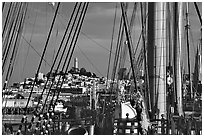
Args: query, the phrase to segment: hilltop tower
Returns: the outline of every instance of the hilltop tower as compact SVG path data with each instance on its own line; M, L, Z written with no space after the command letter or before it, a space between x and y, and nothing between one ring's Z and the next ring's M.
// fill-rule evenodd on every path
M77 69L78 69L78 58L74 58L74 68Z

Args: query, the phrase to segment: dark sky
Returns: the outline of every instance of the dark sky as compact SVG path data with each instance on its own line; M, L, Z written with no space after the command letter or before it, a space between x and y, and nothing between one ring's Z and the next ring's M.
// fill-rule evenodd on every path
M95 72L97 75L101 76L95 68L97 68L103 76L107 76L107 68L109 56L109 51L111 43L111 38L113 30L113 25L116 3L98 2L90 2L88 10L82 28L82 33L80 34L78 42L73 57L77 57L79 62L79 68L83 67L87 69L87 71ZM51 4L38 2L29 3L28 8L27 15L24 28L23 35L37 51L41 54L44 47L45 43L57 3L53 7ZM24 40L21 40L15 68L11 82L19 81L23 81L24 77L33 77L39 63L40 58L35 52ZM55 24L45 57L45 58L49 64L52 64L53 58L53 54L57 51L60 42L64 33L67 22L69 20L71 12L75 3L67 2L65 3L61 3L58 16ZM194 47L192 47L191 54L192 58L195 55L196 47L200 38L200 26L199 22L193 3L191 3L190 6L191 32ZM115 52L116 43L119 23L121 11L119 3L117 3L117 12L113 48L113 52ZM136 14L136 24L134 27L135 32L133 33L134 40L132 41L137 42L141 28L141 21L139 13ZM43 62L40 72L47 73L50 69L49 65ZM133 3L129 3L129 9L128 15L130 16L131 14ZM89 59L94 65L94 68L91 64L81 52L82 51ZM2 17L2 25L6 15L3 12ZM73 61L71 61L70 68L73 66ZM112 64L110 68L110 73L112 73ZM201 11L201 2L198 7ZM112 61L114 56L112 53ZM138 7L138 12L141 10ZM7 8L9 6L6 4ZM26 57L27 53L29 55Z

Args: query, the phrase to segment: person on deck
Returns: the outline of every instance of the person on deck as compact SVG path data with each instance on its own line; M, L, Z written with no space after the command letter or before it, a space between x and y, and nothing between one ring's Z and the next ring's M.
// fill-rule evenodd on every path
M143 134L141 124L141 119L142 121L141 117L142 109L141 103L139 101L137 102L136 103L134 99L132 99L131 101L130 99L131 106L136 109L137 114L136 118L138 122L138 131L142 136Z
M145 109L145 104L142 96L140 92L138 92L134 95L133 95L132 99L130 101L132 107L136 110L137 114L136 119L137 117L138 125L138 132L141 134L147 134L147 132L150 126L150 124L149 120L147 116L147 111Z

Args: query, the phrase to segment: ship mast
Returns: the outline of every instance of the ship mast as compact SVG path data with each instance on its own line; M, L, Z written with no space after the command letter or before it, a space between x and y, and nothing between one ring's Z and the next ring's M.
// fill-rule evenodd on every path
M178 102L177 106L178 112L179 115L183 115L182 102L182 84L181 69L181 54L182 38L183 27L182 23L183 17L182 19L183 4L181 1L179 4L178 2L178 6L179 14L178 12L179 17L178 24L178 40L179 38L178 43L177 50L176 55L177 53L176 64L176 76L177 74L176 80L177 82L175 83L177 88L175 89L177 89L176 94L177 92L177 104Z
M154 22L155 24L155 60L156 65L155 68L155 82L157 98L156 97L157 105L157 112L158 116L156 117L161 118L162 113L163 114L166 115L166 40L167 42L166 33L166 11L167 13L166 7L166 3L162 2L159 2L155 3L155 12L154 10L155 18Z
M153 2L149 2L148 5L148 14L147 31L147 64L149 83L149 87L154 87L155 85L154 73L154 69L155 59L154 60L155 53L154 46L155 48L154 35L155 37L154 30L155 22L152 20L155 20L155 13L154 15L155 8L155 4ZM151 104L152 111L152 115L154 115L155 111L155 88L149 88Z
M189 76L189 83L190 89L189 87L190 93L190 98L192 98L193 97L192 84L191 72L190 63L190 46L189 42L190 44L189 39L189 28L190 30L189 18L188 13L189 15L189 4L187 1L186 6L186 27L185 25L186 33L186 37L187 51L188 68Z

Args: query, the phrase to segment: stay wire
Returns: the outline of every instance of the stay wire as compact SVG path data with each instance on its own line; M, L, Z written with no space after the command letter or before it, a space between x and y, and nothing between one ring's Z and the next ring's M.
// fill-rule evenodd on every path
M24 61L22 73L21 75L23 75L26 65L29 52L30 46L28 46L27 52L25 57L25 61ZM30 41L30 44L33 36L34 30L34 28L36 23L37 17L37 11L35 17L33 27L31 34L29 43Z
M131 63L132 73L133 71L133 76L135 87L136 89L137 87L136 79L135 75L133 62L132 57L131 53L132 54L131 48L132 42L131 34L130 36L129 32L129 28L128 23L127 16L124 9L124 4L122 1L121 4L122 15L124 23L126 36L128 42L127 46L128 44L129 54Z
M5 78L5 82L3 88L3 90L5 90L8 84L8 78L10 70L11 65L11 61L13 57L14 49L15 51L15 45L12 51L12 53L9 64L7 65L9 65L7 71ZM18 22L18 19L16 19L16 22ZM21 10L19 7L19 12ZM15 39L16 39L16 37L12 38ZM6 105L6 104L5 103L5 105Z
M108 68L107 72L107 76L106 87L107 89L108 83L109 73L111 61L111 55L113 44L114 35L116 22L116 18L117 8L117 4L116 2L115 11L113 25L112 36L111 40L111 44L109 56L108 66L107 70Z
M53 80L55 79L55 75L56 75L59 68L61 64L61 62L67 47L67 45L70 39L70 37L72 33L77 17L78 19L79 10L80 12L81 2L80 4L75 17L72 25L71 28L70 32L65 45L64 48L64 49L59 62L58 61L58 65L55 72ZM43 107L41 111L42 113L44 109L48 98L51 91L52 85L53 87L54 82L52 82L48 91L48 93L44 102L44 103ZM58 83L59 81L61 77L61 75L58 80ZM68 57L69 52L68 50L67 55ZM65 58L64 65L66 61L66 60ZM63 68L62 71L63 73Z
M120 51L120 43L119 45L120 38L122 34L121 35L122 31L122 16L120 19L119 31L118 34L117 42L116 46L117 44L116 50L116 54L115 55L113 68L112 75L112 79L114 82L117 67L119 57Z
M56 21L57 13L60 5L60 1L57 6L57 8L55 12L55 14L53 18L52 22L48 35L45 45L42 55L42 57L41 57L39 65L36 72L35 77L32 88L30 92L30 95L29 95L27 103L25 109L25 113L23 114L26 114L27 108L32 94L35 84L36 83L39 71L42 64L42 61L46 51L48 44L52 31L53 27L54 27L55 19Z
M135 22L135 18L137 9L137 4L135 1L134 5L131 18L130 23L130 31L129 29L130 32L128 33L132 34L133 27ZM133 53L134 49L133 44L131 48L132 50L132 55L134 55L134 51ZM133 60L135 60L135 56L133 56Z
M142 37L142 30L139 37L136 47L136 48L134 52L134 55L135 57L138 50L138 46L139 48L140 41ZM137 59L136 61L136 57L135 58L134 63L136 67L137 65L139 60ZM131 65L129 68L128 74L130 75L131 69ZM141 50L139 54L143 53L142 52L142 50Z
M21 123L24 123L26 116L27 112L27 108L29 104L31 97L35 84L36 83L39 71L42 64L42 61L46 51L48 44L52 31L57 15L58 10L60 5L60 2L59 2L56 9L55 14L53 18L49 33L48 34L48 35L44 48L41 59L40 60L39 67L38 65L37 71L35 75L35 79L34 79L32 87L28 98L27 103L24 109L24 116L22 118ZM21 132L22 126L19 126L19 131L21 131L17 133L18 136L20 133Z
M108 67L107 70L108 68L107 73L106 88L107 90L108 86L108 81L109 73L110 65L111 55L113 43L114 32L116 19L117 5L117 3L116 3L114 16L113 27L112 33L111 44L110 48L109 57ZM102 115L103 113L105 116L105 111L106 105L107 97L106 97L103 103ZM103 117L102 122L102 126L104 123L105 117ZM110 95L112 98L111 94ZM111 85L110 86L111 88ZM106 92L107 94L107 91Z
M10 81L9 80L11 76L13 71L13 67L15 60L16 56L19 45L19 41L20 41L19 35L21 35L22 29L22 28L26 14L27 10L27 6L24 2L25 8L24 10L24 7L22 12L24 12L24 13L21 18L18 30L19 34L16 39L15 44L16 49L14 49L11 56L9 65L7 74L6 79L6 81ZM9 71L10 70L10 75L8 79ZM3 118L5 114L3 111ZM4 89L7 87L2 88ZM3 107L6 107L6 103L5 106ZM11 61L13 61L13 65L12 62ZM10 66L11 67L11 71L10 68ZM3 85L6 86L6 84ZM13 58L14 60L12 60Z
M92 38L86 34L82 31L81 34L87 38L98 46L104 49L109 53L110 53L110 50L102 45ZM116 54L117 53L111 52L112 54Z
M196 9L197 15L198 15L201 26L202 26L202 18L198 7L197 2L194 2L194 5Z
M11 34L11 38L9 42L8 48L5 54L6 55L3 55L2 70L4 74L4 68L5 70L6 63L8 59L8 54L9 56L12 47L11 46L13 45L13 41L15 37L15 32L16 34L15 30L18 22L18 20L20 13L22 5L22 3L21 3L18 11L14 25L14 26L13 30Z
M2 13L3 11L5 6L5 2L2 2Z
M55 96L56 91L57 89L54 91L54 94L49 105L48 110L49 111L51 106L53 102L53 100ZM54 104L53 105L53 110L52 110L54 114L55 106L55 105L58 99L60 92L60 91L59 91L56 99ZM83 19L84 21L85 12L84 15L82 18L80 17L81 20L82 19L79 29L80 31L82 24ZM61 83L61 85L59 89L60 90L61 90L62 85L64 81L64 76L63 79ZM57 86L58 88L59 82L60 78L61 80L61 74L58 80L56 88ZM79 32L78 30L78 34L76 35L78 35L75 41L75 45L77 40L78 39L79 33ZM77 29L79 25L80 20L77 24ZM86 9L87 11L88 5L87 3ZM67 68L65 72L67 71L68 67L67 65ZM73 54L71 54L70 59L72 55ZM53 130L54 132L54 127ZM73 42L73 39L72 40ZM72 45L72 42L71 43Z
M102 74L97 68L91 61L88 57L78 45L76 46L78 47L80 51L83 55L88 61L97 72L102 76L104 76Z
M19 3L14 3L13 5L12 3L10 14L9 12L8 18L6 22L6 24L4 24L4 32L2 34L2 46L3 48L2 53L3 53L2 55L4 56L6 51L8 47L8 42L11 36L11 32L14 24L15 18L17 14L17 10L16 12L18 4Z
M83 18L82 17L85 7L86 2L83 6L83 8L81 14L79 18L79 22L78 20L76 31L75 30L74 35L71 42L68 54L67 55L63 66L62 71L64 71L64 69L66 62L68 58L69 53L70 55L70 50L72 46L75 46L73 44L74 38L76 42L76 40L75 37L78 30L78 34L79 32L78 27L79 29L79 24ZM58 93L57 98L54 104L56 104L57 100L58 99L61 88L64 81L64 77L63 79L59 88L59 89ZM49 108L50 108L52 104L51 103L53 103L53 100L55 96L56 92L55 90L54 93L54 94L52 98ZM60 76L57 83L57 88L60 83L59 82L59 81L61 78L61 76ZM65 72L66 74L68 67L68 65L70 64L68 64L66 69ZM56 106L53 106L53 112L55 107ZM70 59L72 54L71 52ZM80 26L82 24L81 22ZM74 49L74 47L72 48Z
M16 16L18 15L18 3L15 3L11 5L11 9L10 13L7 14L6 21L5 20L2 36L2 60L3 60L7 50L8 50L8 47L12 33L13 27L15 23ZM14 14L15 13L17 14Z
M76 44L76 43L78 40L79 35L82 27L85 16L88 8L89 2L87 2L86 7L84 11L83 17L79 19L81 19L82 20L78 22L81 22L78 30L76 38L74 42L74 46L71 53L68 64L65 71L66 73L68 70L68 68L73 54ZM56 100L54 104L56 104L56 103L58 100L60 92L58 92ZM62 84L63 84L65 78L64 77L61 83L60 88L61 89L62 88ZM54 105L53 112L55 107Z
M11 12L12 7L10 6L12 6L12 2L10 2L9 8L7 13L4 25L2 33L2 38L4 38L4 34L7 26L8 25L9 17L12 11Z
M123 40L120 42L124 42L122 44L123 44L121 52L120 60L120 64L119 68L124 68L125 63L127 59L127 54L128 46L125 46L128 44L126 43L127 41L128 40L123 37L122 39L124 39L124 41ZM126 3L128 2L124 3L124 11L127 15L128 9L129 11L128 7L128 3Z
M133 56L134 54L134 59L133 57L134 61L133 59L134 67L137 67L137 64L140 64L138 63L139 61L139 56L142 56L140 55L139 55L137 59L136 60L136 56L140 42L140 41L142 37L142 29L137 43ZM148 13L147 13L144 18L143 21L144 19L144 23L146 23L146 20L148 16ZM129 68L128 74L130 75L131 69L131 65ZM142 54L143 50L144 49L141 49L139 54L140 54ZM138 20L139 20L139 19L138 18ZM137 70L138 70L138 69L137 68ZM137 72L136 71L136 73L137 73Z
M2 53L3 53L2 55L4 56L6 51L8 47L8 42L11 40L9 40L11 36L12 29L14 24L15 18L17 14L13 14L16 13L17 13L17 7L18 3L13 3L15 4L12 4L11 10L9 15L7 16L9 16L8 19L4 25L6 25L4 29L4 32L2 34L2 48L3 46L2 50L3 48Z
M43 56L41 55L40 54L34 47L25 37L26 36L22 35L22 39L29 45L26 46L30 46L40 58L41 57ZM51 65L43 58L44 63L45 61L51 68Z
M146 99L148 106L148 110L151 110L151 100L149 90L149 83L148 76L149 78L147 67L148 67L147 64L147 60L146 56L147 56L145 37L145 31L146 27L145 29L146 24L144 16L146 14L142 13L144 12L143 10L143 6L142 2L140 3L141 9L141 13L142 17L141 15L142 28L142 32L143 48L144 63L145 77L145 84L146 82L145 87L145 92L147 96L147 101Z
M70 41L70 37L71 37L73 30L74 32L74 27L76 23L77 19L78 18L82 17L81 16L82 15L79 15L81 5L82 5L82 3L81 1L79 7L77 11L77 15L76 15L72 24L72 26L69 34L67 40L65 44L66 49L69 41ZM68 56L70 52L71 46L70 46L67 53L66 59L65 58L62 69L62 72L65 66L66 62L66 61L68 57L67 56ZM62 63L61 62L64 56L65 51L64 49L64 52L63 52L59 62L56 70L58 70L60 66ZM82 10L84 7L83 5ZM74 34L72 35L75 35L75 31ZM80 16L81 17L77 17L79 16Z
M24 6L22 10L22 14L19 24L17 32L18 32L16 37L15 39L13 51L10 59L10 63L9 66L11 63L11 68L9 77L8 79L10 80L14 67L15 62L17 53L18 52L19 44L21 38L23 27L24 22L27 10L27 5L28 4L24 3ZM8 70L9 72L9 69Z
M53 70L55 64L57 60L59 54L64 42L66 36L69 28L70 28L70 25L76 9L78 4L79 3L76 3L72 12L70 19L67 24L67 26L62 39L59 47L55 57L53 63L49 72L49 74L51 74ZM41 99L43 95L49 80L50 76L51 75L48 75L47 80L44 87L42 92L40 96ZM36 112L38 107L38 106L40 102L38 100L38 104L36 106ZM66 47L65 45L63 52L64 53L66 49ZM59 63L60 65L60 62Z
M119 56L119 61L118 68L121 68L122 64L122 55L123 47L122 46L124 38L124 24L122 19L122 29L121 27L122 31L120 38L119 45L120 49ZM122 15L121 16L122 18Z
M81 32L81 33L84 37L88 39L94 43L98 46L102 48L108 52L109 54L110 50L109 49L103 46L103 45L99 43L95 40L82 31ZM64 20L66 21L66 19L64 19L64 18L59 12L60 17ZM66 26L61 22L63 21L59 22L64 26ZM112 54L115 54L113 51Z
M131 20L130 20L130 33L132 33L133 25L135 21L136 11L137 10L137 3L136 2L134 3L134 7L133 7L132 16L131 16ZM134 55L134 59L135 59L135 55L134 52L131 53ZM128 72L128 75L130 72L129 71L130 71L131 67L130 68ZM134 49L132 44L132 51ZM121 19L122 19L122 16L121 16ZM115 76L113 77L115 79ZM118 66L116 65L116 67ZM116 72L114 74L115 75ZM137 47L136 47L137 50ZM120 44L121 45L121 44ZM118 62L118 61L117 62ZM116 70L115 71L116 71Z
M23 3L25 4L25 8L23 12L22 23L19 23L22 25L18 27L20 27L18 33L19 31L18 37L20 38L17 38L17 42L15 43L19 46L18 47L15 53L14 54L14 58L11 70L10 76L9 76L10 78L12 74L14 69L14 65L16 64L16 60L15 62L17 54L19 52L17 52L19 48L22 36L24 26L25 22L26 14L27 16L28 3Z
M8 78L11 66L11 63L13 56L15 48L15 46L13 46L13 42L11 45L10 43L12 49L12 45L13 47L12 52L11 59L10 57L10 62L8 64L7 70L5 78L5 81L6 85L5 83L3 89L4 91L8 83ZM13 34L14 38L13 39L14 42L16 38L14 35L16 34ZM18 17L16 20L16 21L18 25ZM21 8L20 6L19 11L20 13ZM14 32L14 31L13 30L13 32ZM9 56L8 57L9 59Z

